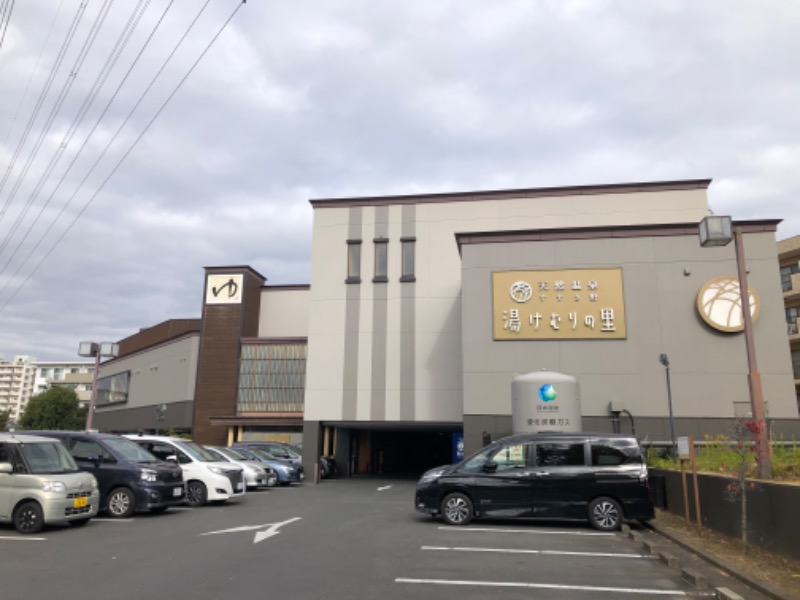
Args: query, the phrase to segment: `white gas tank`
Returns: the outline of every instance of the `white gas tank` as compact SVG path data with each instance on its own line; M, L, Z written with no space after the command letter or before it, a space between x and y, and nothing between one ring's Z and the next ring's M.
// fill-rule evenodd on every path
M545 370L515 376L512 382L512 425L514 434L548 431L571 432L578 432L582 430L579 387L577 379L573 376Z

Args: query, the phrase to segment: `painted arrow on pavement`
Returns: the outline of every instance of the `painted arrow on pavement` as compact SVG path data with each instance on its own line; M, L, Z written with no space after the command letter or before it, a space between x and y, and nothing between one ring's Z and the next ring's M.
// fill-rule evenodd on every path
M263 531L257 531L255 535L253 543L255 544L281 533L277 530L284 525L300 520L300 517L296 517L285 521L277 523L271 523L258 525L244 526L228 529L204 533L199 535L205 536L245 531L259 530L265 527L268 527Z

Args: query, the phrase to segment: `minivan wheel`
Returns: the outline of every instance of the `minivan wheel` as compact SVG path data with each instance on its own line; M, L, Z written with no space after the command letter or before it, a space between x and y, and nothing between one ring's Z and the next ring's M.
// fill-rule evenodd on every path
M472 502L469 497L462 493L450 493L442 500L441 507L441 512L443 520L450 525L467 525L472 519L474 515L473 506Z
M199 481L194 480L187 483L186 494L186 503L191 506L202 506L206 503L207 497L207 490L205 485Z
M112 518L127 518L131 516L135 509L135 498L133 492L129 489L124 487L114 488L109 495L107 503L107 511Z
M18 506L14 513L13 520L13 524L18 532L24 534L34 534L40 532L44 525L44 521L43 512L40 505L37 502L29 501Z
M601 497L594 500L589 504L588 511L588 517L591 525L597 529L604 531L614 531L620 528L622 521L622 510L618 502L608 497Z

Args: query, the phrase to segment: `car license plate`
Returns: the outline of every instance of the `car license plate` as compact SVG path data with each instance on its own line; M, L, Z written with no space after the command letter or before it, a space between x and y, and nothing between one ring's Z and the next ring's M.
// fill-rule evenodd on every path
M240 482L236 484L236 490L242 490L243 488L243 484Z
M182 487L177 487L173 489L173 496L178 497L182 495L183 489Z
M300 473L299 475L299 479L302 480L304 479L304 473Z
M83 508L87 506L88 502L88 498L86 497L76 497L78 498L74 498L73 505L74 508Z

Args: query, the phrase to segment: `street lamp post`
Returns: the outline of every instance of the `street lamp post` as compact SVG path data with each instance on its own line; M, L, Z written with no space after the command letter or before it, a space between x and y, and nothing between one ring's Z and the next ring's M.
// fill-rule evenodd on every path
M710 215L704 218L700 223L700 241L702 247L724 246L734 241L743 324L748 365L748 378L752 417L758 427L758 441L757 446L759 476L763 479L771 479L772 474L769 442L765 419L765 411L763 391L760 374L757 367L750 298L741 227L733 227L731 216Z
M667 354L660 354L659 361L665 368L666 382L668 398L671 445L673 461L677 462L677 456L676 441L671 390L670 373L670 365Z
M114 357L118 356L119 350L118 344L110 342L104 342L100 343L92 342L80 342L78 354L84 357L95 357L95 362L92 380L92 387L85 428L87 432L92 429L93 421L93 416L96 402L97 384L100 360L102 356L110 357Z

